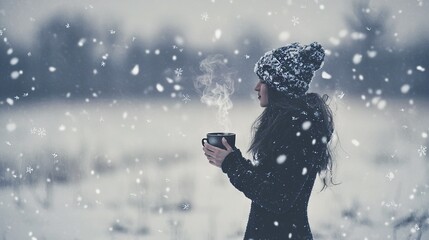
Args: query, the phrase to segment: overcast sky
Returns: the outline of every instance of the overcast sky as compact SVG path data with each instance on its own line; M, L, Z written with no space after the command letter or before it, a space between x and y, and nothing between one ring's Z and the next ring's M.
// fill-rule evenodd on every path
M269 39L288 41L300 41L306 43L313 41L328 42L331 37L338 38L340 31L346 29L344 20L346 15L352 15L351 1L337 0L303 0L299 1L285 0L158 0L151 1L136 0L72 0L0 0L0 27L12 41L28 43L32 40L31 36L43 22L55 13L70 12L82 12L86 16L94 19L94 23L107 25L117 21L120 26L112 26L112 30L122 36L151 36L159 30L162 25L169 24L182 30L186 44L203 45L212 43L213 39L228 42L234 39L240 31L247 28L261 29ZM398 44L406 45L413 42L417 33L429 34L427 26L429 9L429 0L378 0L370 2L370 11L374 13L380 10L380 6L385 6L389 8L389 23L394 29L391 35L396 34L395 38ZM71 16L65 15L65 21Z

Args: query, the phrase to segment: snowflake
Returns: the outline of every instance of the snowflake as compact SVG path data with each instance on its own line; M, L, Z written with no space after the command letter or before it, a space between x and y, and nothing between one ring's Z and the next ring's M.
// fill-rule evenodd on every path
M103 67L107 64L103 61L101 63L102 68Z
M31 174L34 169L30 166L29 165L26 169L26 172L30 174Z
M0 30L0 36L4 35L3 34L3 30Z
M417 0L419 6L423 6L423 0Z
M42 137L46 136L46 130L43 128L32 128L31 130L31 134L36 134Z
M395 176L393 172L389 172L386 176L386 178L388 178L391 182L395 177Z
M417 150L419 154L420 157L425 156L426 156L427 147L426 146L422 146L422 144L418 150Z
M415 233L420 230L420 228L418 224L415 224L410 230L411 233Z
M182 68L176 68L175 73L177 77L180 77L181 76L183 72Z
M183 95L182 101L186 103L190 102L191 100L189 95L188 94L184 94L186 95Z
M20 96L18 96L13 97L17 100L21 99L18 97Z
M341 99L344 97L345 93L343 92L342 92L338 94L338 98Z
M54 153L51 155L55 158L59 155L55 153Z
M295 26L299 24L299 18L294 16L293 16L292 20L291 20L293 24L293 26Z
M116 31L112 29L111 31L110 29L110 34L112 34L112 35L116 33Z
M70 24L68 22L65 26L66 28L70 28Z
M190 204L189 203L186 203L182 204L182 209L185 210L185 211L190 209Z
M202 13L201 16L202 20L207 21L209 18L208 13L206 12Z
M245 55L245 58L248 59L251 57L249 55Z

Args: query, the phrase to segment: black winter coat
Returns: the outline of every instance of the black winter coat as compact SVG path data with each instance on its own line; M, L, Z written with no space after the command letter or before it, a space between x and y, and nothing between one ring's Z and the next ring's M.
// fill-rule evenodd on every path
M317 173L320 169L318 161L326 147L322 140L326 134L316 113L302 112L289 113L275 131L280 131L280 137L272 138L273 151L265 157L259 160L259 164L254 164L242 157L241 152L237 149L226 157L221 167L223 172L227 174L231 183L247 197L252 201L251 208L244 238L245 240L252 239L313 239L307 216L307 206Z

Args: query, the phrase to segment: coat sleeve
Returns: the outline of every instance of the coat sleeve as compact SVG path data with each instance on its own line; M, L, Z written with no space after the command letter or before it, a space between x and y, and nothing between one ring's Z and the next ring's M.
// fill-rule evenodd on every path
M289 128L282 137L273 141L274 149L271 159L263 159L263 161L268 161L272 166L268 172L255 171L255 167L248 163L250 162L243 158L241 153L238 149L228 155L225 159L222 165L223 172L227 174L232 185L244 194L255 203L268 210L275 213L285 213L289 211L296 201L304 185L308 180L310 173L314 173L315 166L314 159L314 155L308 153L315 153L312 150L314 134L311 128L304 131L298 131L302 126ZM297 121L297 125L301 125L302 121Z

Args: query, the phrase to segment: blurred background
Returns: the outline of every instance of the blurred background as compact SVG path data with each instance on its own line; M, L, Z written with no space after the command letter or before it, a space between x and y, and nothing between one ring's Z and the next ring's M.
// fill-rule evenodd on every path
M428 239L429 215L428 178L429 88L429 30L425 26L428 22L429 2L425 0L407 1L394 0L376 1L364 0L344 1L306 0L302 1L284 0L255 1L251 0L107 1L0 0L0 239L242 239L251 202L232 186L220 170L207 163L202 153L200 142L207 132L230 130L237 133L237 145L244 152L249 148L251 124L261 112L254 89L257 79L253 71L254 64L266 51L297 41L305 45L317 40L326 48L325 63L312 80L311 91L330 95L329 103L334 113L337 137L331 142L336 153L335 180L341 184L320 192L322 184L316 181L309 207L309 219L315 239ZM201 81L208 78L210 87L201 89ZM206 102L203 97L210 93L213 98Z

